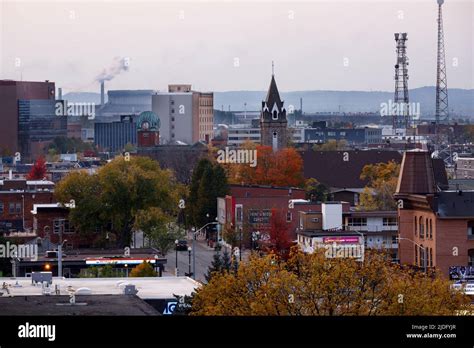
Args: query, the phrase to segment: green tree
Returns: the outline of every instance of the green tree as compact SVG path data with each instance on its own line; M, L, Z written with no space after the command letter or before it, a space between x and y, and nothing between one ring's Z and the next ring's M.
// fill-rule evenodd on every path
M177 185L171 172L160 168L158 162L146 157L133 156L128 160L120 156L100 169L97 174L75 173L70 174L57 185L55 193L58 200L62 203L67 203L71 200L75 200L75 208L71 209L70 218L75 227L84 233L94 233L99 225L103 231L112 232L116 237L118 247L122 248L129 245L132 231L135 222L135 218L139 211L154 207L160 208L166 216L176 216L178 205ZM80 179L80 183L74 179Z
M141 210L137 213L135 221L135 229L138 229L142 230L149 241L151 246L157 248L164 257L175 245L175 241L184 238L185 232L178 226L172 222L173 219L159 208L155 207L151 207L145 210Z
M201 227L207 223L215 221L217 214L217 198L225 196L229 191L226 173L223 167L218 164L213 164L207 159L201 159L198 164L193 174L190 186L190 192L188 202L188 211L189 221L196 227Z
M305 187L306 195L306 199L308 199L314 202L320 201L323 202L327 201L329 195L329 191L328 187L314 179L315 178L311 178L307 180L306 179Z
M210 266L206 275L205 276L206 281L209 282L212 277L215 273L219 273L228 272L231 270L231 259L229 254L227 250L225 250L221 256L220 252L213 255L213 260Z

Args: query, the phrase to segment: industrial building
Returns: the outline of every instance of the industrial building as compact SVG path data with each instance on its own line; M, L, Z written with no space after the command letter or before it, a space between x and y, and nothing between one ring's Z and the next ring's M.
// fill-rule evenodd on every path
M178 141L188 144L193 144L199 141L210 142L213 132L213 93L204 93L191 90L191 85L168 85L168 92L158 92L152 96L152 111L160 117L161 123L161 128L160 135L162 144L166 144Z

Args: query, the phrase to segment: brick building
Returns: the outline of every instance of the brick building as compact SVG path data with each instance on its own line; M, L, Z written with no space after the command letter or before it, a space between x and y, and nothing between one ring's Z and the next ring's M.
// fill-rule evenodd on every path
M320 202L312 202L305 200L305 190L297 188L241 185L230 185L230 194L225 197L218 198L218 222L223 226L227 224L237 231L242 228L244 236L244 243L248 248L251 244L252 239L263 238L270 228L270 221L272 214L272 210L278 212L286 221L289 233L291 239L295 240L299 222L299 212L321 212L322 206ZM344 203L344 210L349 211L349 203Z
M425 266L438 270L444 275L453 279L464 278L474 278L474 191L445 190L447 182L446 175L435 169L435 165L428 152L421 151L405 152L403 160L395 197L399 202L398 218L400 235L399 251L400 263L418 266L421 270Z
M34 204L45 203L49 203L53 202L53 198L54 182L44 180L33 181L21 179L6 179L0 181L0 235L9 235L18 232L31 232L33 229L33 216L32 212Z

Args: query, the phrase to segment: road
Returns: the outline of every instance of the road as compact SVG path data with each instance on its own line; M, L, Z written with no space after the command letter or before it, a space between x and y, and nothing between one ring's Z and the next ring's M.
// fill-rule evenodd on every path
M196 253L195 257L196 263L196 280L204 282L208 269L212 262L213 256L216 252L206 245L205 241L197 240L195 243ZM189 272L189 256L188 251L178 251L178 272L179 276L183 276ZM175 276L176 260L176 252L174 249L166 255L167 262L163 276ZM191 251L191 272L192 270L193 257ZM192 240L188 240L188 246L192 246Z

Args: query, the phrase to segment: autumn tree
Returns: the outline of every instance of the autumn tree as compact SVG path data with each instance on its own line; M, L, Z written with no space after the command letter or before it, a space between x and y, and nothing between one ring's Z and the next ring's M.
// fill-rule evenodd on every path
M62 203L68 203L74 199L75 208L70 209L70 219L74 226L82 233L94 233L99 229L105 232L110 232L116 236L117 246L121 248L130 244L131 237L137 212L153 207L160 208L163 213L169 216L176 216L179 202L178 185L170 171L161 169L158 163L150 158L134 156L128 160L123 157L119 157L98 170L97 174L90 175L85 172L72 173L58 183L55 192L57 199Z
M392 210L396 209L396 203L393 197L396 189L398 177L401 166L394 161L389 161L391 162L365 165L360 176L361 180L367 180L368 184L364 189L360 196L360 208L367 210Z
M27 176L28 181L29 180L40 180L44 179L47 171L46 162L44 158L43 157L39 157L34 164L29 173Z
M276 255L280 258L286 259L288 257L290 249L292 245L292 241L290 237L289 227L283 212L276 209L272 209L271 213L270 222L270 227L268 233L269 238L264 245L264 250L267 252L272 253Z
M157 272L153 269L153 266L149 263L145 261L142 262L142 263L133 268L129 275L132 277L155 277L157 276Z
M387 255L376 251L367 252L363 262L348 258L326 259L323 251L319 250L312 254L305 254L293 247L288 261L278 261L274 254L263 257L252 256L248 262L241 263L237 273L215 274L208 284L198 289L193 301L191 315L224 315L228 316L269 315L306 315L327 316L362 315L366 316L389 315L457 315L469 308L470 300L466 295L450 287L450 282L438 274L427 275L407 269L392 263Z
M278 151L274 152L272 148L268 146L256 146L257 160L256 166L253 167L248 164L228 164L228 166L233 166L232 170L228 171L230 183L243 184L266 185L279 186L288 186L299 187L304 184L304 180L302 171L303 165L302 158L294 148L285 148Z

